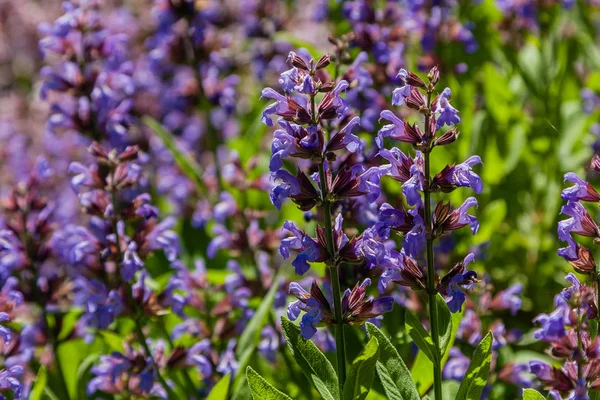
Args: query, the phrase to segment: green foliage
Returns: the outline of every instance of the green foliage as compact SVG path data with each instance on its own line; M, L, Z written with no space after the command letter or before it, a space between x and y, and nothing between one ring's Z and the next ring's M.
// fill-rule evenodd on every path
M236 355L239 357L250 348L255 348L260 338L261 331L269 319L269 314L272 310L276 293L280 286L280 279L278 273L274 278L271 287L258 308L246 326L239 339L236 349Z
M380 354L376 366L377 373L387 396L391 400L419 400L420 397L410 372L396 349L384 334L373 324L367 322L366 326L368 334L377 340L379 344Z
M452 337L453 322L452 321L452 315L445 301L442 296L438 293L436 297L437 308L438 314L438 326L440 330L440 336L439 340L440 346L440 352L442 355L446 353L447 349Z
M411 337L421 352L426 355L429 360L433 362L436 358L435 354L436 350L432 339L428 332L425 329L418 318L414 316L411 312L406 312L406 324L408 332Z
M348 376L344 385L342 398L345 400L361 400L365 399L371 388L375 372L375 367L379 357L380 351L379 344L376 338L372 337L366 345L363 350L356 358L353 362L349 371Z
M411 373L414 378L415 384L420 394L423 395L427 392L433 383L432 363L421 350L417 355L411 369ZM442 369L448 359L449 355L449 349L453 346L457 331L460 325L460 322L464 313L464 308L459 312L452 314L452 330L449 343L448 343L446 352L443 354L441 362Z
M493 337L490 331L480 343L473 355L468 369L462 382L456 397L456 400L479 400L484 387L486 385L490 370L490 366L492 358L492 351Z
M289 348L296 361L305 375L325 400L336 400L340 399L339 386L337 375L332 365L321 351L310 341L304 341L300 335L300 329L288 319L284 317L282 319L282 329Z
M250 367L247 367L246 372L247 379L252 395L255 400L286 400L291 398L275 388L270 384Z
M524 389L523 392L523 400L545 400L544 396L534 389Z
M210 392L206 400L227 400L229 392L231 382L231 378L230 374L226 374L220 379Z
M206 189L202 172L202 169L198 163L193 159L191 155L186 153L179 148L173 135L169 132L156 120L147 116L143 118L143 122L157 134L171 153L176 163L183 173L190 179L205 193Z

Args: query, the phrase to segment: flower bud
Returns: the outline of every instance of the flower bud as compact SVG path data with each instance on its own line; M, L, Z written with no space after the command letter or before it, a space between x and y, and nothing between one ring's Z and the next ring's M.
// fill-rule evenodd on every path
M439 69L437 65L433 67L428 74L428 78L431 84L435 86L439 80Z

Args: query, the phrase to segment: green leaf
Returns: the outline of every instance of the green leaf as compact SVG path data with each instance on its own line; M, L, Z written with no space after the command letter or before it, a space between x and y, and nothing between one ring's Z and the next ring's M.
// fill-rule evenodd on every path
M524 389L523 392L523 400L545 400L544 396L534 389Z
M446 303L442 296L438 293L436 297L437 308L438 318L438 324L440 336L439 338L440 348L440 353L445 354L451 339L452 335L452 315Z
M379 344L376 338L372 337L371 338L360 354L356 358L352 364L346 381L344 385L343 396L343 400L362 400L366 398L371 388L375 372L375 367L379 357Z
M403 361L396 349L384 334L374 325L367 322L366 327L369 336L376 338L379 343L380 351L380 355L376 367L377 373L387 396L391 400L419 400L420 397L410 372Z
M227 400L228 396L231 379L230 374L228 373L220 379L210 392L206 400Z
M193 158L190 154L184 152L178 147L175 139L171 133L159 122L148 116L142 118L143 122L159 136L172 155L176 163L183 173L187 175L191 180L195 182L202 193L206 193L206 187L205 185L201 167Z
M296 361L299 365L301 369L323 398L327 400L336 400L340 399L337 374L329 361L325 356L310 340L304 341L300 335L300 329L287 318L282 317L282 328L289 348Z
M473 355L471 362L463 380L455 400L479 400L484 387L487 382L488 376L490 372L490 366L492 358L492 350L493 336L490 331L480 343Z
M279 280L279 272L273 281L270 289L262 301L260 305L246 326L239 339L236 349L236 354L238 358L249 348L255 348L260 340L261 331L268 319L268 316L271 311L275 296L279 288L280 278Z
M46 386L47 380L47 375L45 367L41 366L38 371L37 376L35 380L29 396L29 400L41 400Z
M246 372L247 381L250 388L253 399L258 400L291 400L291 398L285 394L275 388L262 377L255 371L251 367L247 367Z
M427 392L434 382L433 373L433 363L426 357L424 353L420 351L417 355L411 369L411 373L415 384L420 394L423 395ZM441 364L443 368L449 356L449 350L452 346L464 312L464 308L459 312L452 314L452 330L450 342L448 344L448 348L442 357Z
M429 334L424 328L418 318L417 318L410 312L406 312L406 326L409 334L415 343L422 352L433 362L435 358L434 354L436 352L432 338Z

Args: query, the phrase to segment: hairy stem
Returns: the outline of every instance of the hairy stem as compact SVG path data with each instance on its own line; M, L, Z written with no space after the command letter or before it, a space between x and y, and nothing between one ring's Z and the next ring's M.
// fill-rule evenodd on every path
M328 197L328 193L324 162L319 163L319 170L320 182L323 199L324 228L326 235L327 250L330 256L334 261L328 266L332 288L332 295L334 303L334 309L335 325L334 329L336 344L336 357L338 377L340 392L342 394L346 375L346 363L345 340L341 302L341 291L340 287L338 266L335 260L336 257L333 239L333 226L331 216L331 204Z
M430 164L430 153L431 146L424 152L424 161L425 167L424 176L425 180L423 189L424 193L424 199L426 234L427 285L429 309L429 315L432 339L435 347L433 356L434 391L436 400L442 400L441 354L439 340L438 314L436 298L437 294L435 286L435 273L433 243L433 231L431 207L431 200L430 183L431 179ZM429 120L430 116L430 111L428 111L425 116L424 132L425 138L429 141L431 136ZM427 103L427 109L430 109L431 99L431 92L428 90Z
M120 245L120 239L118 229L118 220L119 210L117 198L117 190L115 187L115 169L113 168L111 172L110 192L114 215L113 222L113 227L115 238L117 253L117 266L123 261L123 257ZM175 395L165 380L160 374L158 365L155 361L150 349L147 343L138 315L134 315L133 319L135 323L135 329L139 339L147 355L151 360L156 371L157 377L160 383L163 387L170 398ZM138 311L135 307L132 288L129 282L124 282L127 300L133 311Z

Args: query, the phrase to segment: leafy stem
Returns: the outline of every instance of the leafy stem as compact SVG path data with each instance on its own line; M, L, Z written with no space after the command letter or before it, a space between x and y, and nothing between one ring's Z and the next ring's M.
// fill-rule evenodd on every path
M425 166L424 177L424 199L426 234L426 250L427 272L427 288L431 334L434 345L433 363L434 387L434 391L436 400L442 400L442 395L441 356L439 338L438 313L436 299L437 292L435 286L435 273L433 243L433 232L431 206L431 198L430 183L431 179L430 164L430 156L431 146L424 150L424 162ZM431 143L431 136L429 120L431 113L430 109L431 105L431 91L428 89L427 102L427 111L425 115L424 134L427 141Z

